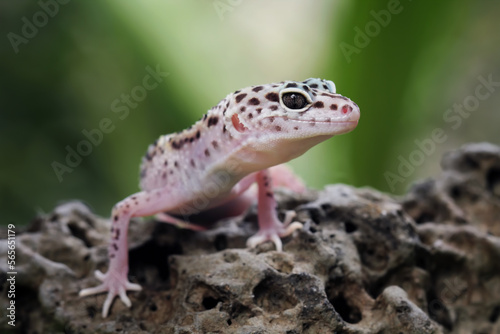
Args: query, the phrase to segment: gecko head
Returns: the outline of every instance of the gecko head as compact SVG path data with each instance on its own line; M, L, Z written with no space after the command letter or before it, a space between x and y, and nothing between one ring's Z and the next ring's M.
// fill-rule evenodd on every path
M273 84L254 86L238 91L228 96L229 105L224 114L224 122L234 137L239 137L252 152L258 152L271 155L272 163L281 163L297 157L318 143L333 136L349 132L357 126L360 115L359 107L349 99L336 93L336 88L333 82L326 80L312 78L301 82L289 81Z

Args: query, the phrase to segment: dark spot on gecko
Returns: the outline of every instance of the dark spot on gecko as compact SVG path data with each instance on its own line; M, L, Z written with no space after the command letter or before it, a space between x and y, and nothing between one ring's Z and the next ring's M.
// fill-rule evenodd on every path
M324 90L328 90L328 86L325 84L323 84L323 86Z
M244 107L243 105L240 109L241 112L244 112L246 109L245 105Z
M135 196L132 196L131 199L134 200L138 197Z
M319 101L315 102L312 106L312 107L317 108L322 108L324 107L324 103L322 101Z
M270 101L274 102L278 102L279 100L279 96L278 94L274 92L270 92L265 95L266 99L268 99Z
M297 130L299 129L298 126L296 126L292 129Z
M171 175L175 172L172 170L170 170L169 173Z
M213 126L217 124L219 119L218 118L217 116L213 116L208 119L208 125L207 123L208 127L209 127Z
M162 178L165 179L166 179L167 175L167 173L165 172L162 173Z
M237 95L235 98L235 99L237 103L241 102L241 100L245 98L248 95L245 93L244 93Z
M226 126L225 124L223 127L223 133L225 133L227 131Z
M219 145L218 145L217 141L213 140L215 141L212 141L212 146L216 149L218 149Z
M260 100L254 97L255 98L251 98L248 102L249 105L258 105L260 104Z
M268 187L269 186L269 182L267 181L265 181L264 184L265 187Z
M276 105L272 105L271 107L270 105L270 110L272 110L273 111L278 109L278 106Z
M236 94L237 94L241 92L241 90L237 90L233 93Z
M304 86L301 88L308 92L309 91L310 91L309 87L308 86Z
M311 92L311 93L313 96L317 96L317 95L315 92Z
M259 115L262 111L262 108L257 108L256 110Z
M118 247L114 242L112 245L116 252L117 250L118 252Z
M165 167L168 166L168 161L166 160L165 159L164 164Z
M191 143L196 139L194 137L190 137L189 142Z
M207 157L210 156L210 153L208 149L205 149L204 153L206 157L207 155Z
M202 118L203 121L205 121L207 117L207 114L204 114Z
M270 123L273 123L274 121L274 117L270 117L268 118Z
M196 139L199 139L200 137L200 133L199 129L196 133Z
M184 143L183 141L172 141L171 145L173 149L179 150L180 149L181 149Z
M266 192L266 196L272 198L273 196L274 195L270 192Z
M193 159L191 159L190 162L191 166L194 167L195 167L195 163Z
M174 165L177 169L178 165L178 162L176 161L175 160Z
M257 86L253 88L252 91L257 92L258 92L264 88L261 86Z
M119 228L116 232L116 239L118 240L120 236L120 230Z
M262 122L260 121L258 121L257 124L258 126L262 126Z
M130 206L129 204L126 204L126 207L127 209L131 207Z
M110 254L109 257L111 258L115 258L115 254Z
M279 132L280 131L282 130L280 126L275 126L275 130Z
M115 215L113 219L115 220L113 221L118 221L118 215Z
M318 85L316 84L315 84L308 85L312 88L318 88Z
M339 109L338 108L338 105L336 104L331 104L330 107L330 109L335 110Z
M293 87L297 87L297 84L295 83L289 83L284 87L286 88Z
M253 118L253 114L251 112L249 115L248 113L248 118L252 119Z

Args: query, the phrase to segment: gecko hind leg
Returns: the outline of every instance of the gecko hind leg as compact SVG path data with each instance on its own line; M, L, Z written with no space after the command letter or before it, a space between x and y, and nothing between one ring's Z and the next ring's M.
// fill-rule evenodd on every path
M195 231L204 231L208 228L195 224L191 223L175 217L167 214L168 213L160 213L154 216L159 221L165 223L171 224L178 227L179 228L185 229L189 229Z

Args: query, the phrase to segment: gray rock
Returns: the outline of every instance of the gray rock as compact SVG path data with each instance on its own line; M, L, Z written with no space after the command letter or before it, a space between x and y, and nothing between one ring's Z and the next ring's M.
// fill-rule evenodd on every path
M96 216L80 202L70 202L57 207L52 213L38 218L24 233L16 232L16 330L27 333L350 333L500 333L500 223L500 148L489 144L472 144L443 157L443 173L438 178L417 183L404 198L398 199L368 188L358 189L345 185L332 185L319 192L312 192L299 196L282 190L278 194L280 212L294 209L305 228L284 240L284 252L275 252L272 243L265 243L254 249L245 249L245 240L257 230L255 206L245 216L216 222L210 230L203 232L181 230L169 225L152 221L133 220L130 225L130 280L143 286L142 292L128 292L133 304L129 310L119 301L114 301L109 318L102 319L100 312L105 295L78 298L78 290L98 284L92 273L97 269L107 271L107 245L109 234L109 221ZM7 239L0 239L0 275L7 275ZM5 293L0 298L0 307L5 311L9 301ZM12 329L3 315L0 325L2 331ZM2 287L3 291L10 290L6 282Z

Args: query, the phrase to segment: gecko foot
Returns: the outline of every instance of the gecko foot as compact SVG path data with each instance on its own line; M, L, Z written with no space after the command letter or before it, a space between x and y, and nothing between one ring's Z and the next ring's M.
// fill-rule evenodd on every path
M122 301L127 307L131 307L131 302L126 293L127 290L135 291L139 291L142 289L140 285L129 282L126 276L110 271L105 274L96 269L95 274L96 278L103 282L103 283L95 287L84 289L79 292L80 297L92 295L108 291L107 297L103 305L102 314L103 318L107 318L112 301L118 295Z
M282 252L282 246L281 237L285 237L290 235L296 230L303 228L303 224L299 222L291 222L295 216L295 211L287 211L284 222L282 223L278 221L270 223L264 228L261 227L258 232L247 240L247 247L253 248L262 243L268 241L270 241L274 243L278 252Z

